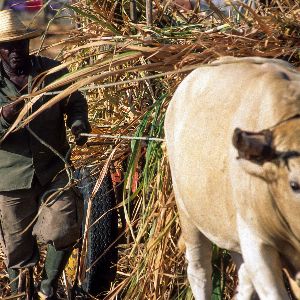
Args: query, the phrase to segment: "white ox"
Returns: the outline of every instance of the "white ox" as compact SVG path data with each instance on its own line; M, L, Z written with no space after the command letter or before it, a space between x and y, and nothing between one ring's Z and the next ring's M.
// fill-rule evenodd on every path
M236 254L244 261L239 270L239 283L237 299L246 300L254 296L256 292L261 300L289 300L282 277L282 267L286 268L291 276L295 276L300 270L300 73L283 61L273 59L255 58L239 58L226 57L209 65L197 69L186 77L176 91L167 111L165 122L166 141L174 188L186 249L186 256L188 263L188 277L194 295L197 300L210 299L211 291L211 242Z

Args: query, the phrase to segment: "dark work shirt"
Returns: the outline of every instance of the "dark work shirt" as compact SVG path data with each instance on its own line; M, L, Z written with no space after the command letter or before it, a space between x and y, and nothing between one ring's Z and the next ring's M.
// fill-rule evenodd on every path
M47 184L60 171L65 168L64 162L52 151L33 136L25 127L9 134L6 138L0 145L0 191L8 191L20 189L27 189L31 187L34 175L39 181L43 185ZM66 136L65 117L66 115L66 125L70 128L75 121L82 122L89 132L90 126L88 122L87 103L81 92L74 92L72 95L48 108L31 121L28 126L39 138L51 146L63 156L66 156L69 149L69 145ZM21 96L13 83L0 71L0 107ZM54 67L60 65L57 61L43 57L31 56L32 71L29 78L34 78L41 73ZM64 69L46 76L43 82L42 86L46 86L66 74L68 71ZM43 95L33 106L32 111L35 111L54 96L52 95ZM11 125L0 115L0 137L4 135L7 130ZM66 86L58 89L65 90Z

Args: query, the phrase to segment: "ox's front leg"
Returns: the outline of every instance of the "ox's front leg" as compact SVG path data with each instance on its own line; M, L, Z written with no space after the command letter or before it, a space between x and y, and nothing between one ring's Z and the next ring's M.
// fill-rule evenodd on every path
M204 300L211 299L212 288L212 284L211 280L212 272L211 260L212 250L212 245L210 241L199 231L195 225L191 223L189 218L183 213L180 213L180 218L182 230L182 234L184 241L186 249L186 258L188 263L187 270L187 274L188 278L195 300Z
M258 298L251 280L245 266L243 258L241 254L234 252L230 252L231 256L236 266L236 269L238 273L239 283L236 291L236 295L234 296L233 300L258 300Z
M247 272L244 262L240 267L238 273L239 282L238 284L236 297L233 299L238 300L258 300L258 297L256 293L250 277L248 271Z
M244 267L248 274L260 299L265 300L288 300L289 297L284 285L282 274L282 269L279 255L276 249L266 244L249 225L240 218L238 218L238 228L243 258L245 263ZM246 290L242 287L240 287L241 290Z

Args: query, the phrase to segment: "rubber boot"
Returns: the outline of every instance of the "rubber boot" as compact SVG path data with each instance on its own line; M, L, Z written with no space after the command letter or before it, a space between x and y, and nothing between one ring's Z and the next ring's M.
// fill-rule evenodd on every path
M8 268L8 272L9 280L10 283L9 283L11 291L11 295L16 295L19 291L18 292L19 282L19 269L14 269Z
M14 296L18 294L27 293L23 296L21 296L17 298L18 300L25 299L31 300L33 295L34 289L33 274L33 270L32 268L24 269L21 270L21 274L19 269L13 269L9 268L8 271L9 279L10 281L11 295Z
M40 287L40 291L38 293L40 299L56 299L56 292L59 278L65 267L72 251L71 249L64 250L60 251L55 250L55 249L52 245L48 245L48 249L44 268Z

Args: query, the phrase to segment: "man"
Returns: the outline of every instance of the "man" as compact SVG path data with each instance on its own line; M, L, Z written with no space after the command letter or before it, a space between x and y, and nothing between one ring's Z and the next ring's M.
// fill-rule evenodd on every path
M39 289L40 299L55 299L57 281L80 234L82 200L73 188L65 170L67 162L63 159L70 149L66 137L65 121L73 134L78 145L82 145L86 142L86 138L81 137L79 133L91 131L87 115L87 104L81 93L77 92L51 107L39 115L24 128L9 134L0 145L0 232L2 249L5 253L12 293L20 292L20 284L18 292L18 280L19 270L25 268L31 270L39 259L37 240L48 245L48 251L45 263L45 267ZM57 61L42 57L29 55L29 40L40 35L41 31L26 28L12 10L0 11L0 137L4 135L15 120L24 105L24 101L15 101L22 95L27 95L34 87L34 77L60 64ZM43 80L42 86L48 85L65 74L68 70L63 70L46 76ZM33 113L52 97L45 95L32 106Z

